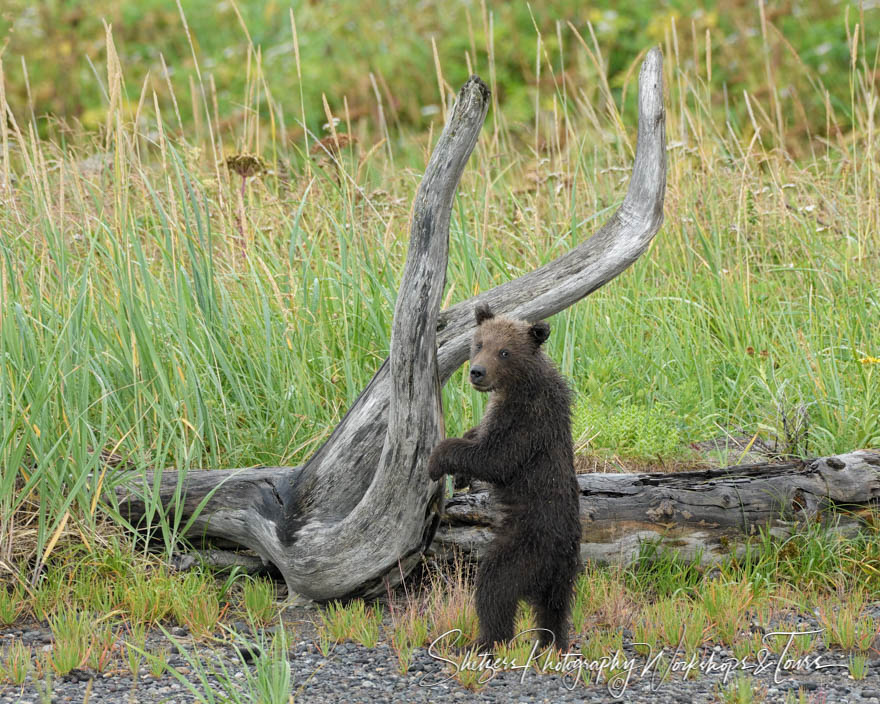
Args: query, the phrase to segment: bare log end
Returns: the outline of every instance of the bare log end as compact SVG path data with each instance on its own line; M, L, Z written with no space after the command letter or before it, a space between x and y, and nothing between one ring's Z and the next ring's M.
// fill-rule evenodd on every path
M481 104L487 103L491 97L491 91L484 81L478 75L472 74L459 91L459 98L472 95L479 96Z
M482 125L491 100L491 92L488 86L478 75L473 74L460 89L443 134L450 140L456 138L463 127L469 132L474 132L474 125L478 128ZM442 157L445 150L436 150L435 155L439 152ZM472 142L476 141L475 133Z

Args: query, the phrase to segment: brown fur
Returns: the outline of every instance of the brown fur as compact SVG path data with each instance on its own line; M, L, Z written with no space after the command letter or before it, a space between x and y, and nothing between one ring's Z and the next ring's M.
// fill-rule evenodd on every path
M478 390L490 392L490 400L480 424L460 438L446 439L435 448L429 460L429 475L436 480L445 473L492 483L494 499L503 507L505 517L477 571L476 601L480 627L479 646L486 647L512 638L516 608L522 598L536 609L541 645L554 643L564 651L568 646L570 600L580 565L579 491L574 470L570 415L571 393L566 382L541 347L551 331L547 322L531 323L493 315L487 307L478 307L471 353L471 382Z

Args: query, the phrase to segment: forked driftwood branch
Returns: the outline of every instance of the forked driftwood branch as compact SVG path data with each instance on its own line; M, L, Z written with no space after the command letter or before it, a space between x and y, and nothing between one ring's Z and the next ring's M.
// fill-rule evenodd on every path
M661 225L666 178L665 129L661 54L656 48L646 55L639 78L639 120L637 153L628 192L620 208L595 235L556 260L528 274L439 312L447 262L449 218L455 189L485 118L490 94L482 81L474 76L465 84L436 146L415 199L410 246L393 319L390 355L321 448L303 466L189 472L184 479L182 517L192 517L189 534L221 537L251 548L279 568L290 590L315 599L376 595L402 579L434 538L442 502L440 486L428 480L426 466L429 453L443 435L440 387L466 359L474 323L472 310L477 303L488 303L494 311L536 321L569 307L622 272L643 253ZM151 491L153 477L147 476L118 491L121 513L137 524L147 509L142 494ZM174 506L179 476L175 469L159 477L159 498L163 506Z

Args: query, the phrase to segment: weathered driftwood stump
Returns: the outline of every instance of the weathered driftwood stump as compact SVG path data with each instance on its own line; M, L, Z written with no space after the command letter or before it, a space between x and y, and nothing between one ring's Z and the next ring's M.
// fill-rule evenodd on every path
M410 246L393 319L390 355L323 446L303 466L188 472L180 488L177 470L134 479L116 493L121 513L137 525L143 521L147 506L142 498L157 483L158 500L170 511L177 509L191 536L217 536L252 549L280 570L290 590L315 599L376 595L400 580L418 560L434 537L442 502L441 487L427 478L426 463L432 449L444 434L439 388L467 358L476 303L488 303L494 311L536 321L566 308L617 276L643 253L662 223L666 173L665 134L661 54L656 48L647 54L640 72L638 146L628 193L619 209L595 235L556 260L528 274L439 312L447 264L449 220L454 193L489 106L489 90L476 76L464 85L431 158L414 202Z
M744 549L747 540L763 529L778 537L786 537L806 522L820 519L837 522L839 528L858 525L860 511L875 510L880 494L880 452L863 450L837 456L777 464L745 465L702 471L626 474L597 473L580 475L582 536L581 553L583 560L626 564L638 557L642 544L646 542L678 552L686 560L700 559L703 564L713 563ZM433 549L439 555L459 554L478 560L500 518L485 491L460 494L447 501Z

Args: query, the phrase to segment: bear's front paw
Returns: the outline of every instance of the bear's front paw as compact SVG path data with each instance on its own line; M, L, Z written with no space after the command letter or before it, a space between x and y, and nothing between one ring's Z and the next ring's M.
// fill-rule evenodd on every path
M429 457L428 468L428 473L431 480L436 481L440 479L445 473L436 452Z

